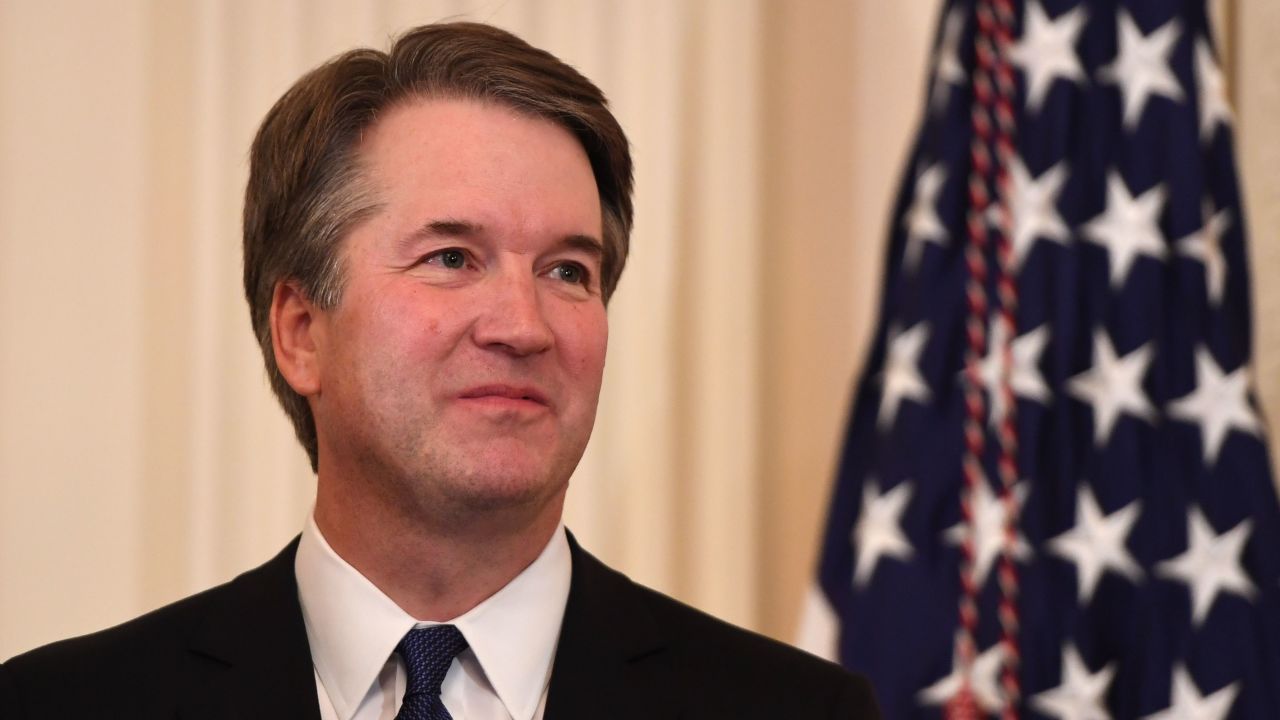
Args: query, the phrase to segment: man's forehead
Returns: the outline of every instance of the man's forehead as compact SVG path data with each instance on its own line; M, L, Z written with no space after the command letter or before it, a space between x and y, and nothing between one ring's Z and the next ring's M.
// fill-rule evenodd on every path
M551 128L571 138L587 157L587 150L569 126L526 108L494 98L468 96L457 94L416 94L398 101L383 109L362 133L359 145L363 150L381 141L402 139L399 134L419 132L426 134L454 131L475 131L470 134L480 141L487 132L515 131L519 126L530 123ZM500 119L503 123L486 123L484 128L477 127L476 121L478 117Z
M381 232L395 238L401 251L409 251L425 240L447 237L482 239L540 238L539 243L579 249L602 258L604 254L601 199L591 163L577 138L559 125L497 103L458 98L420 98L383 115L361 145L361 177L378 201Z
M398 104L381 115L364 133L357 149L361 173L376 185L390 178L380 176L395 173L409 175L419 171L441 175L463 175L477 165L494 164L495 154L504 154L514 161L526 156L539 157L549 163L566 155L579 157L592 182L596 183L595 169L581 140L564 126L538 115L499 102L471 98L426 96Z

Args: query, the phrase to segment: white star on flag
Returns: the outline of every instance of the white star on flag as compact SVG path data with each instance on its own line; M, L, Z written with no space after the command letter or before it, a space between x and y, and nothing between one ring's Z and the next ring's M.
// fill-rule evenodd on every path
M1202 623L1220 592L1232 592L1251 600L1255 593L1254 587L1240 564L1240 556L1248 539L1252 524L1250 519L1243 520L1225 534L1217 535L1199 508L1193 506L1188 513L1188 548L1183 554L1156 565L1156 573L1162 577L1180 581L1188 585L1192 596L1192 615L1195 626Z
M1200 125L1200 136L1203 143L1211 140L1219 123L1230 124L1232 115L1225 88L1225 80L1214 58L1213 52L1207 40L1201 36L1195 42L1195 74L1198 90L1198 105Z
M1009 409L1003 394L997 391L1000 379L1008 370L1010 388L1014 395L1046 405L1050 398L1050 392L1039 370L1038 364L1049 337L1049 326L1045 324L1016 338L1011 345L1012 368L1006 368L1006 357L1003 350L1008 332L1004 323L994 321L987 354L980 362L978 374L991 399L990 423L993 427L1004 421Z
M959 7L953 7L947 14L944 21L942 35L935 57L933 83L931 91L931 108L935 113L945 109L951 94L952 87L962 85L966 80L966 75L959 57L959 47L964 25L964 15Z
M883 429L893 426L902 400L909 399L921 403L927 402L931 393L919 370L918 363L928 337L928 324L921 321L905 332L891 332L882 379L883 391L877 418L877 426Z
M1205 198L1202 204L1204 223L1200 229L1174 242L1179 255L1199 260L1204 265L1206 292L1211 304L1216 307L1220 305L1225 287L1226 263L1221 251L1221 241L1230 223L1230 212L1227 208L1215 212L1210 198Z
M1037 239L1043 238L1065 246L1071 239L1070 230L1055 206L1068 173L1065 161L1060 161L1033 179L1020 158L1015 156L1009 166L1013 189L1011 207L1013 221L1012 240L1012 258L1015 269L1021 267Z
M1040 3L1033 0L1027 6L1022 37L1014 46L1010 56L1012 61L1023 68L1027 79L1027 107L1033 113L1039 110L1055 78L1063 78L1077 83L1084 81L1086 77L1074 47L1087 18L1087 12L1083 6L1077 6L1051 21Z
M1130 194L1126 184L1119 172L1113 170L1107 174L1107 206L1105 212L1084 224L1083 231L1087 239L1106 248L1110 258L1110 277L1112 287L1118 289L1124 284L1132 264L1138 253L1162 260L1167 254L1166 244L1159 228L1158 218L1166 198L1164 184L1157 184L1136 198Z
M1207 466L1214 466L1228 432L1233 429L1258 437L1261 433L1261 422L1249 402L1249 378L1247 366L1241 366L1229 374L1224 374L1207 348L1201 346L1196 348L1196 389L1189 394L1171 401L1167 407L1170 417L1200 425L1203 457Z
M1003 696L999 683L999 677L1004 658L1003 646L998 642L974 658L968 684L976 702L985 712L997 712L1003 705ZM921 691L917 697L921 703L931 705L944 705L957 695L964 684L964 669L958 652L959 642L957 637L953 654L953 668L949 674Z
M1142 387L1142 379L1151 363L1153 354L1150 342L1141 346L1123 357L1118 358L1105 330L1099 329L1094 332L1093 366L1068 380L1068 392L1093 407L1095 444L1100 447L1108 444L1115 423L1122 412L1151 422L1156 413Z
M1136 583L1141 579L1142 571L1126 547L1127 538L1138 516L1141 504L1136 500L1105 517L1090 489L1082 483L1078 489L1075 516L1075 526L1049 541L1050 551L1073 562L1077 568L1078 599L1082 606L1089 602L1104 571L1111 570Z
M856 549L854 583L855 587L866 587L881 557L889 557L901 560L910 560L914 549L900 527L901 516L911 497L912 492L911 483L905 480L881 495L876 492L874 479L868 478L864 485L861 511L853 533L853 539Z
M1148 716L1143 720L1223 720L1227 715L1239 691L1239 682L1233 682L1205 697L1201 694L1185 665L1179 663L1174 670L1172 686L1172 702L1168 708Z
M947 229L940 219L936 211L937 198L946 179L946 169L943 163L935 163L918 175L915 185L912 202L904 217L907 233L907 237L903 263L906 270L913 273L919 265L925 242L931 242L941 246L947 243L949 237Z
M984 585L991 568L1004 549L1008 513L1003 500L992 491L988 483L984 481L978 483L973 499L973 527L974 531L973 546L974 554L973 581L979 587ZM954 545L962 545L969 535L969 526L963 521L944 531L946 541ZM1025 561L1031 557L1031 549L1024 536L1019 532L1013 544L1012 555L1015 560ZM1019 482L1013 486L1013 502L1019 510L1025 502L1028 488L1026 482Z
M1129 13L1123 10L1118 15L1119 53L1113 63L1099 69L1099 76L1105 82L1119 85L1123 101L1123 122L1127 130L1132 130L1137 124L1147 101L1151 95L1161 95L1175 101L1183 100L1183 91L1168 63L1168 58L1178 37L1180 27L1176 17L1148 35L1143 35Z
M1105 694L1115 674L1115 663L1109 663L1096 673L1091 673L1075 647L1069 643L1062 650L1061 685L1034 695L1030 699L1032 705L1042 714L1053 716L1061 720L1111 720L1104 704Z

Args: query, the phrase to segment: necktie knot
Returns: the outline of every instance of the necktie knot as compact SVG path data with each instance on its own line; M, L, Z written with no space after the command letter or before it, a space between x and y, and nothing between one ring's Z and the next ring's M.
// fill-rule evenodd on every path
M460 631L453 625L438 625L422 628L416 628L407 633L396 647L396 651L402 658L406 666L407 688L399 717L449 717L439 700L441 685L455 656L468 647L468 643Z

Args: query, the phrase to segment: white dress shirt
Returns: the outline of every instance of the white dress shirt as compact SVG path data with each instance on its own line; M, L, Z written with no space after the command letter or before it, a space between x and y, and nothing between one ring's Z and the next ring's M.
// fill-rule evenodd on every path
M316 678L322 720L393 720L406 688L405 666L393 649L410 629L439 623L418 622L333 551L310 516L303 531L296 556L295 572ZM470 645L453 662L442 685L441 698L455 720L540 720L543 715L552 662L568 596L571 573L570 550L561 526L535 561L500 590L463 615L447 622L460 630Z

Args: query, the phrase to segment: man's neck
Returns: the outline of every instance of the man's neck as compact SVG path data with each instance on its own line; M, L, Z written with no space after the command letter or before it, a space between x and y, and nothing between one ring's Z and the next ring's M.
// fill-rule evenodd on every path
M410 615L422 621L447 621L462 615L504 587L538 557L559 525L564 496L563 491L539 512L498 516L490 513L467 522L449 522L447 527L399 512L388 513L374 503L330 491L321 483L315 510L316 524L333 550Z

